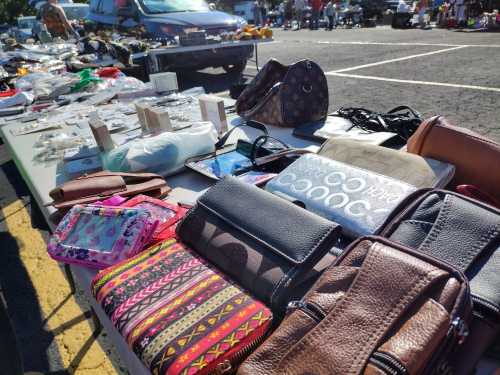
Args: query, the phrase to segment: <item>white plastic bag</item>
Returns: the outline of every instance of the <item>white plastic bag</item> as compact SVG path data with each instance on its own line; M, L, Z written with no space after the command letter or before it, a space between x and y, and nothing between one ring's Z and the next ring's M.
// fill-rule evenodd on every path
M211 122L199 122L193 124L188 128L174 132L166 132L152 137L135 139L124 144L108 152L101 155L104 169L117 172L148 172L160 174L164 176L170 175L178 172L183 169L185 161L189 158L196 156L214 152L217 139L217 130Z

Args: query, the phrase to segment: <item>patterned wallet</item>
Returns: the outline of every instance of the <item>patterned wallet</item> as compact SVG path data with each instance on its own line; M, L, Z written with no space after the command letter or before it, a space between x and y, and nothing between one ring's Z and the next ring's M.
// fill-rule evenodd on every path
M182 375L221 373L231 372L262 342L272 321L272 312L182 244L169 240L151 248L133 258L102 271L93 279L92 292L97 300L130 347L154 375Z
M104 268L130 257L143 250L150 240L157 226L157 221L153 219L150 212L144 209L81 205L76 205L68 212L59 224L49 241L47 247L49 255L54 259L61 262L81 265L94 268Z

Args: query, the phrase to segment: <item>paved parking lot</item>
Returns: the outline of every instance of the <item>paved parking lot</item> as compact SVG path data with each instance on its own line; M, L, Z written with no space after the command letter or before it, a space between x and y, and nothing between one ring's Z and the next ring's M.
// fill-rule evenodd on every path
M488 33L462 33L443 30L395 30L383 28L325 31L275 31L275 43L263 45L259 48L260 65L272 57L288 64L306 57L319 63L327 75L330 93L330 111L343 106L360 106L375 110L384 111L403 104L411 106L426 116L441 114L447 116L456 124L470 128L500 141L499 109L500 97L500 34ZM72 374L103 374L126 373L105 335L93 336L94 327L88 320L88 306L81 293L71 296L62 271L46 256L44 242L47 234L31 228L29 213L31 206L27 189L13 164L3 152L0 145L0 236L3 258L0 277L23 348L26 370L55 375ZM203 85L208 92L226 93L235 79L221 70L208 69L202 72L184 75L180 81L183 88ZM257 73L255 65L249 64L244 76L248 80Z

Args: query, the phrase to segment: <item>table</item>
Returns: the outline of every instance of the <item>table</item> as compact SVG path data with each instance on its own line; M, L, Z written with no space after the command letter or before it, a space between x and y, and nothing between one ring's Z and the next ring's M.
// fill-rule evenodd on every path
M49 191L69 178L63 173L62 162L34 163L35 152L33 145L41 134L36 133L19 136L12 135L10 131L20 124L16 122L0 127L0 135L3 139L15 164L27 185L52 230L56 227L49 221L49 216L56 210L52 207L46 205L52 201L49 195ZM92 296L90 290L90 283L96 271L77 266L70 266L77 284L84 290L85 294L97 316L117 350L124 364L132 375L150 375L149 371L128 347L125 341L114 327L109 319ZM192 171L185 171L175 176L166 177L167 182L173 189L167 198L170 201L193 203L200 194L214 183L214 181ZM291 146L316 150L319 146L305 140L293 137L290 129L269 127L270 134L286 142ZM234 140L240 137L253 137L261 134L257 131L246 126L233 132L230 139ZM228 118L229 127L233 127L241 121L238 117ZM64 125L60 131L68 130L79 131L77 127Z
M271 43L275 41L272 39L254 39L252 40L248 40L225 42L211 44L188 46L168 47L153 49L146 52L133 54L131 55L132 60L144 57L148 57L150 64L150 73L157 73L161 71L159 62L158 61L159 56L170 54L174 54L200 51L207 50L213 50L225 48L249 46L254 46L255 54L255 61L257 69L259 69L258 60L258 44Z

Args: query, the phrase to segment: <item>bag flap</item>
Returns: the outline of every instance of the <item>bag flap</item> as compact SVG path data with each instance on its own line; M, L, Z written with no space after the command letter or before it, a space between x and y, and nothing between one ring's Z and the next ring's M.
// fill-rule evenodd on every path
M455 193L435 190L423 196L413 207L406 210L406 214L390 224L384 232L393 240L415 248L422 252L443 260L455 266L467 274L470 280L472 294L478 299L483 300L498 313L500 309L500 289L498 285L497 271L500 264L500 211L494 208Z
M59 202L69 201L81 198L100 196L106 196L124 191L126 190L126 185L124 180L121 176L113 175L99 175L97 176L90 176L70 181L52 190L49 194L54 201Z
M215 185L199 198L198 202L178 228L178 235L183 240L184 234L195 235L186 229L189 215L206 215L207 212L218 217L231 226L237 231L251 238L295 265L305 263L319 248L326 253L334 244L340 227L335 223L317 216L291 203L281 199L252 185L244 183L233 177L228 176Z

